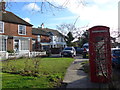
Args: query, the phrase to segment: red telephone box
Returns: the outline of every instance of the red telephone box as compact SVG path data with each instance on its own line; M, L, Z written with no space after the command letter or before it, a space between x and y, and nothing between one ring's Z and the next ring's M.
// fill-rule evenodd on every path
M110 38L109 27L103 26L95 26L89 29L89 48L90 64L90 71L91 81L94 82L102 83L103 82L108 82L111 78L112 65L110 64L112 63L111 60L111 47Z

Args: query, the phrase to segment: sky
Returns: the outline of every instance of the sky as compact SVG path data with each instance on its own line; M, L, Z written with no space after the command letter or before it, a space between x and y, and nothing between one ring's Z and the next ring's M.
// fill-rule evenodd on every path
M7 10L12 12L18 16L22 18L33 25L35 25L32 27L37 27L41 25L41 23L44 23L44 27L46 28L57 29L56 26L56 25L60 26L59 25L64 23L73 24L76 20L77 19L75 26L80 28L82 29L89 28L93 26L100 25L102 25L110 27L111 31L119 30L118 29L118 4L119 0L46 0L52 3L53 5L57 6L61 6L65 7L61 9L55 8L50 7L49 4L44 2L42 10L43 12L42 14L41 9L41 2L45 0L7 0L5 1L9 1L8 5L6 9ZM114 34L113 35L114 37Z

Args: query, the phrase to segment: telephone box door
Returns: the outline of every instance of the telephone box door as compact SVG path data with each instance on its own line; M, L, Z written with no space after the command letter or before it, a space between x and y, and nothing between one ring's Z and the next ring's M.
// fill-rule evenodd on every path
M91 81L94 82L108 82L110 80L111 76L111 68L112 70L111 62L111 49L110 38L109 27L103 26L96 26L89 29L89 48L90 64L90 71Z

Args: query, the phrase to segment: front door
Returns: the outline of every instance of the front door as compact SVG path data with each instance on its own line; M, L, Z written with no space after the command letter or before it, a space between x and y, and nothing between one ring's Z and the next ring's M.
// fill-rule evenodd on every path
M14 51L17 52L19 51L19 40L14 40Z

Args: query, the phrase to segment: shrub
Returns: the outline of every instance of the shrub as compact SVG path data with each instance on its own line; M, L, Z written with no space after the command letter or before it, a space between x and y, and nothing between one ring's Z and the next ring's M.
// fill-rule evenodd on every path
M14 53L14 50L7 50L8 53Z
M82 67L83 67L83 71L86 73L89 73L89 61L85 61L81 63Z
M22 72L21 71L21 75L30 76L39 76L39 70L40 58L39 59L35 58L32 59L32 63L33 61L32 66L30 63L29 65L29 60L31 59L26 58L25 63L24 61L25 66Z
M56 82L58 80L62 78L59 74L52 74L54 75L49 75L47 78L52 82Z

